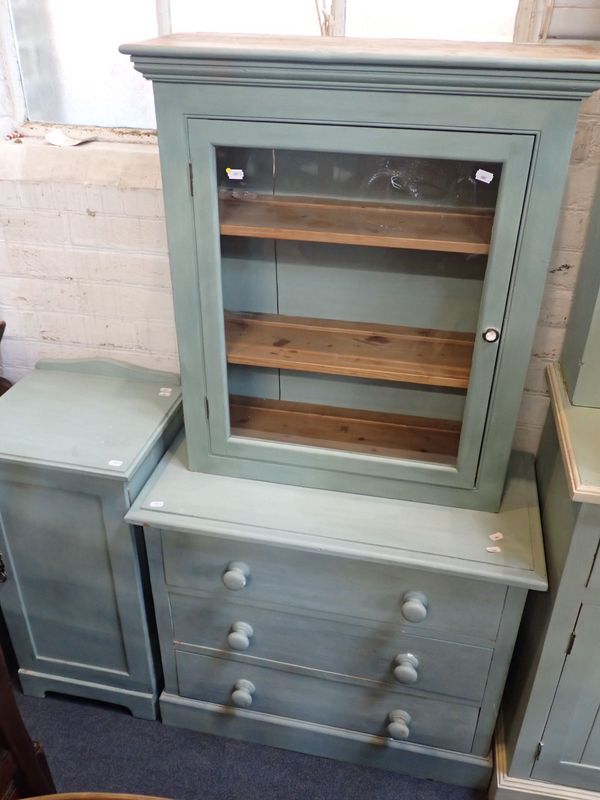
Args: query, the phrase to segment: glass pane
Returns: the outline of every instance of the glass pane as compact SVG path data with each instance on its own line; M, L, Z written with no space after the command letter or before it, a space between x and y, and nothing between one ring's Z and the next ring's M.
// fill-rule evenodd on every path
M229 0L225 3L191 3L187 0L171 0L171 12L172 28L174 32L201 31L243 33L295 35L309 35L318 36L320 32L314 0L255 0L251 3L246 0Z
M346 0L346 36L416 39L433 39L467 41L513 41L515 21L519 0L502 0L492 3L482 2L478 0L424 0L411 4L408 14L406 4L393 0Z
M456 461L501 169L501 164L327 152L216 147L220 218L221 258L231 435L396 458L408 458L453 465Z
M105 0L101 4L73 0L11 0L18 49L29 120L73 124L154 128L155 124L151 84L132 68L129 59L118 52L119 44L157 36L155 0L130 0L126 3L116 0Z

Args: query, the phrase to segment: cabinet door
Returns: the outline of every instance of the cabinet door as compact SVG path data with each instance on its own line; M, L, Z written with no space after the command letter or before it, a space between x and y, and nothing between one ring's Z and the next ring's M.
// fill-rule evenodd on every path
M207 120L189 120L189 136L193 175L202 334L195 371L201 363L209 415L207 448L211 457L263 462L261 477L281 481L281 467L302 467L360 475L361 490L377 494L376 479L407 479L461 487L473 487L484 433L524 201L533 141L532 136L381 128Z
M576 628L573 648L566 661L543 736L543 748L531 774L535 779L598 791L600 787L600 607L586 604L581 610Z

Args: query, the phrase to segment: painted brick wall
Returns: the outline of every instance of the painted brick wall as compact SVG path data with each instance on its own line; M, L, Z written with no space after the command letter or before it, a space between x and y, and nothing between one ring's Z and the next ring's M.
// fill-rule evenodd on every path
M176 371L178 364L157 151L155 144L93 143L76 148L58 149L32 137L22 144L0 143L0 315L9 325L0 349L1 373L15 381L43 357L109 356L146 366ZM543 375L546 364L559 356L584 241L590 206L600 166L600 92L584 104L576 138L563 212L550 269L516 435L516 446L535 453L548 405Z

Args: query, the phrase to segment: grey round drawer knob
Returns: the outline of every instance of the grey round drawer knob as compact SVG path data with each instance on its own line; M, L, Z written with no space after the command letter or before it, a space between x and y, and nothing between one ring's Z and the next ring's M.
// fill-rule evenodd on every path
M251 706L253 701L253 695L255 691L255 687L253 683L244 679L240 679L236 683L231 695L231 701L236 707L243 708L247 708Z
M250 624L243 622L235 622L231 627L231 629L227 637L227 643L230 648L237 651L243 651L248 649L250 645L250 640L254 633L252 626Z
M405 593L402 599L402 603L401 612L404 618L408 621L414 623L422 622L428 616L428 598L424 593L417 591L411 591Z
M418 658L408 652L404 654L398 654L395 658L394 662L395 666L393 673L396 680L403 684L412 684L416 682L419 676L417 670L419 663Z
M238 561L233 561L228 564L222 578L223 582L226 588L232 591L238 591L244 588L247 584L250 574L250 569L246 563Z
M389 723L387 727L387 732L391 738L399 740L404 740L408 738L410 734L410 727L411 717L408 712L401 710L395 710L390 712L389 717Z

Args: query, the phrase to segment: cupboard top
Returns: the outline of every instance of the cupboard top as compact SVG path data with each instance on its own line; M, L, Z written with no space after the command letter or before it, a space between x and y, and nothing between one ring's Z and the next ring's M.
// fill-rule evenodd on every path
M553 364L548 367L547 374L549 390L555 422L571 499L577 502L600 504L600 408L571 405L561 370L559 364Z
M414 567L544 591L547 586L539 513L532 457L514 452L500 512L495 513L445 507L422 503L227 477L190 471L187 467L186 441L175 442L127 515L127 521L163 529L181 530L220 538L259 542L293 549L332 554L374 562Z
M165 432L170 423L181 411L181 391L178 375L150 370L102 359L43 361L0 398L0 461L25 464L100 475L124 481L132 477L152 447Z
M120 52L131 55L136 68L148 78L163 82L241 83L259 85L275 78L289 86L343 86L360 89L373 86L420 89L439 94L450 93L465 95L498 93L518 96L554 98L564 97L583 98L600 87L600 47L592 45L557 45L490 43L472 43L416 40L197 33L193 34L175 34L120 46ZM235 69L241 64L246 65L243 73Z
M596 45L565 45L462 42L426 40L262 35L209 33L178 33L120 46L121 52L133 55L159 55L179 57L245 58L252 60L327 61L342 63L375 63L399 65L510 67L521 66L531 69L584 69L593 72L600 72L600 47Z

